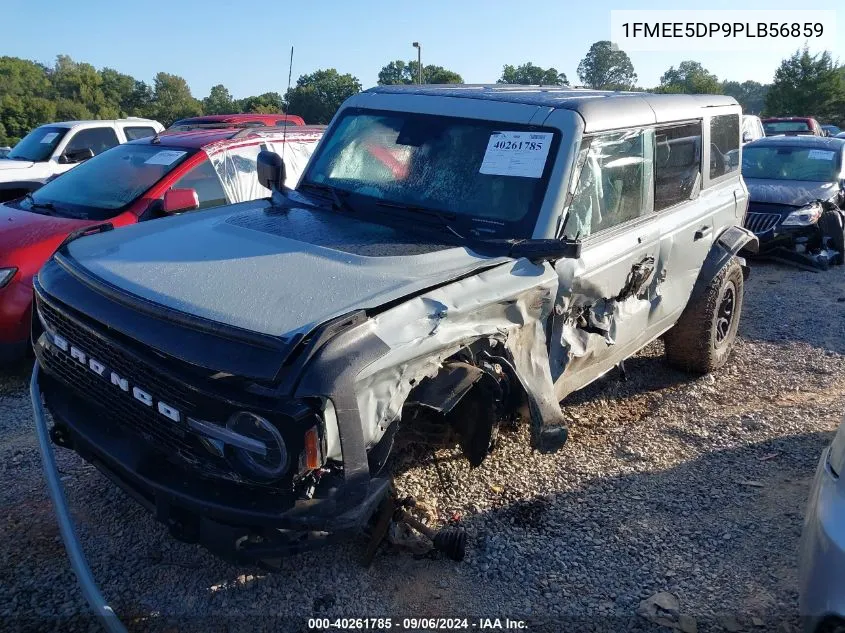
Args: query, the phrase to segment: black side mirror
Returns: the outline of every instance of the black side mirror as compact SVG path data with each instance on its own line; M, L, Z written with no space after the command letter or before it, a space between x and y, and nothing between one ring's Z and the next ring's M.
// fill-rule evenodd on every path
M93 157L94 153L92 149L87 147L73 150L67 150L63 153L61 162L68 164L83 162Z
M257 172L259 184L270 190L282 191L284 187L286 172L284 161L279 154L266 150L261 150L257 157Z

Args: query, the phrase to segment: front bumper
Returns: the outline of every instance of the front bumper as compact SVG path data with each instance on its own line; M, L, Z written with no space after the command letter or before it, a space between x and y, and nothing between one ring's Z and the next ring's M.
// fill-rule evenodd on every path
M342 479L336 486L322 481L314 498L305 499L268 488L247 487L234 482L212 481L169 463L121 426L95 423L102 416L94 406L77 396L54 377L42 372L33 383L33 400L43 398L55 422L49 434L55 444L72 449L92 464L170 529L172 535L180 540L201 544L215 554L235 564L246 564L312 549L329 542L348 538L359 533L389 490L389 479L371 478L366 496L361 503L348 507Z
M827 270L842 255L832 249L822 248L825 242L823 233L818 225L804 226L790 226L784 227L779 224L767 230L755 233L760 242L758 254L749 256L768 259L805 268Z
M845 482L835 475L828 463L829 447L823 453L819 462L808 501L801 541L799 571L799 603L805 629L809 633L814 632L821 622L835 618L845 618L845 549Z
M822 235L817 225L805 226L783 226L780 224L768 230L759 233L755 233L760 241L760 254L780 248L794 249L796 246L807 245L811 247L821 242Z

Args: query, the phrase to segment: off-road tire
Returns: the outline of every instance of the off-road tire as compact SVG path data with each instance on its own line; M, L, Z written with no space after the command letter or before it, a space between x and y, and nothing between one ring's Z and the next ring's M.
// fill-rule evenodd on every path
M675 326L664 335L666 358L671 366L691 373L706 374L723 366L727 361L734 342L742 311L744 279L742 269L737 258L733 257L715 277L700 296L691 299ZM734 293L730 319L726 327L723 319L725 306L730 292Z

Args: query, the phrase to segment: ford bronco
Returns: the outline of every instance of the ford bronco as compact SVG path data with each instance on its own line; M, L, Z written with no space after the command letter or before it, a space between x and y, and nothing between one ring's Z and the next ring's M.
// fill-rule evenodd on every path
M267 560L362 530L390 491L389 458L398 430L421 424L451 429L470 464L479 465L494 445L499 423L524 415L537 451L557 451L568 437L560 402L662 335L669 363L693 372L710 372L726 363L741 315L745 267L737 252L755 247L756 237L742 226L748 198L734 153L741 153L740 106L725 96L658 95L512 86L383 86L350 97L337 113L294 190L284 187L284 157L265 151L258 156L259 178L273 197L111 231L106 224L62 245L35 279L33 402L44 451L51 452L41 397L52 415L51 442L79 452L181 537L238 561Z

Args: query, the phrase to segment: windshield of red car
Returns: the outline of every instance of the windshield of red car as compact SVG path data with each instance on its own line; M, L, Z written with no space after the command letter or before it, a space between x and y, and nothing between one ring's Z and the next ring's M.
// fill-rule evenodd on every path
M35 207L53 206L55 214L101 220L112 217L125 207L133 202L196 151L170 148L147 144L124 144L113 148L83 163L33 192L31 200Z

